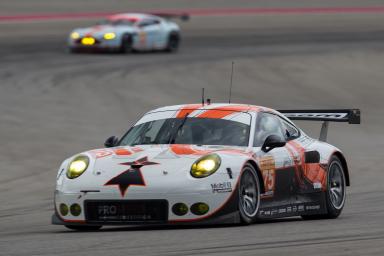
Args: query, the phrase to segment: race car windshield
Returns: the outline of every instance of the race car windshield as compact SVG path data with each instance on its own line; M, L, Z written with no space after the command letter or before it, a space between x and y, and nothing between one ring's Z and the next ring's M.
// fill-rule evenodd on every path
M243 123L224 119L204 118L192 118L171 118L152 121L140 124L131 128L127 134L121 140L120 145L124 146L127 145L131 146L149 144L180 144L203 145L217 145L240 146L247 146L249 138L250 126Z
M98 23L101 25L107 25L118 26L122 25L127 26L133 26L136 21L137 20L121 19L106 19L108 20L104 20Z

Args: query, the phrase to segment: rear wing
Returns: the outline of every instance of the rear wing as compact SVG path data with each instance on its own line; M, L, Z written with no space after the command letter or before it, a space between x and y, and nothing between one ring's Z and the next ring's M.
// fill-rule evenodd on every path
M360 124L361 120L360 119L361 114L360 109L328 109L326 110L322 109L317 110L277 110L291 120L317 121L321 121L323 122L320 134L319 141L326 141L327 137L328 128L329 122L347 122L350 124Z
M187 13L171 13L154 12L150 13L150 14L161 17L167 19L179 19L183 21L188 21L190 19L190 15Z

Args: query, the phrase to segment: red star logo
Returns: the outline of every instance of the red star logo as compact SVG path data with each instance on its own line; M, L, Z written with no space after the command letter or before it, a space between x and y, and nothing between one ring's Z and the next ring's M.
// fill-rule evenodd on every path
M103 185L108 186L112 185L114 186L118 186L122 196L123 198L129 186L133 185L136 186L146 186L146 184L141 172L141 167L148 165L155 165L160 163L152 162L148 161L148 157L144 157L133 162L131 162L120 163L121 165L125 165L130 166L130 168L111 179L106 183Z

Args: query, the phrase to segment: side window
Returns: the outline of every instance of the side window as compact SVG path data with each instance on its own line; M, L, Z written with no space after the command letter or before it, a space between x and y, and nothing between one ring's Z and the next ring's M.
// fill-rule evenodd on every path
M270 135L276 135L280 137L285 141L285 137L282 129L282 125L280 119L275 115L267 113L261 113L263 112L259 113L258 119L256 125L254 140L254 147L261 147L264 142L266 138Z
M299 137L300 135L299 130L294 126L288 122L284 120L282 120L283 128L283 130L285 137L286 140L291 140Z
M158 131L162 128L164 123L167 119L161 119L163 120L158 120L149 122L133 127L128 137L124 139L123 144L124 145L146 144L150 144L155 143L156 137L158 133Z
M141 28L146 27L153 25L159 24L160 22L159 20L151 19L147 19L142 21L137 25Z

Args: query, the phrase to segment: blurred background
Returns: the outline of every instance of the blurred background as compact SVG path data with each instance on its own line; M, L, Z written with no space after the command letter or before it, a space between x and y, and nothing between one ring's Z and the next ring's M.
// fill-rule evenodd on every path
M384 207L382 203L384 178L382 167L384 139L383 129L384 31L384 0L374 0L209 0L143 0L139 1L103 0L0 0L0 195L0 247L3 255L105 254L178 255L206 254L235 255L273 255L284 252L299 255L314 253L318 255L363 255L382 253L384 243L382 214ZM310 108L360 108L362 112L362 125L331 124L328 141L342 149L349 160L352 186L348 192L348 200L342 216L338 220L307 222L298 220L268 223L246 227L226 227L191 229L122 229L93 233L68 233L64 228L50 225L50 217L53 211L53 194L57 169L63 159L81 151L102 147L104 140L111 135L121 136L143 113L159 106L200 102L202 87L213 102L227 102L232 60L235 64L231 102L261 105L279 109ZM67 37L73 28L92 25L109 13L166 11L191 13L189 22L181 22L182 42L178 53L92 54L68 54L66 47ZM321 124L298 123L309 134L317 138Z

